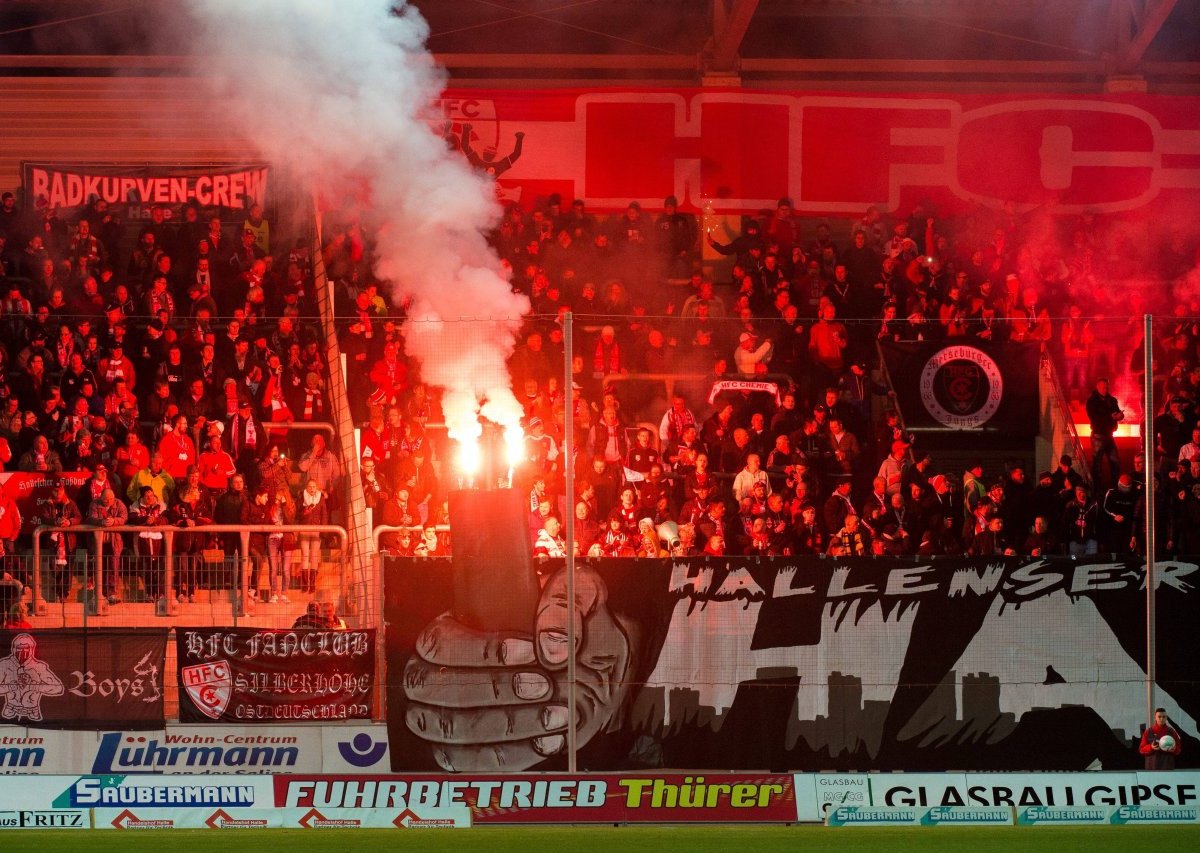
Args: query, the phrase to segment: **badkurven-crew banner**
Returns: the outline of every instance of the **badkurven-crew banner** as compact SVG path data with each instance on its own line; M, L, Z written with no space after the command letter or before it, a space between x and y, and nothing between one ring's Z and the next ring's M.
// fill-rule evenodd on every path
M122 213L126 207L160 205L176 209L192 201L204 208L225 208L242 211L257 203L267 207L271 168L265 165L189 167L155 166L119 166L37 163L27 162L22 164L26 205L32 207L45 203L54 208L70 209L84 206L99 198L107 202L112 213Z

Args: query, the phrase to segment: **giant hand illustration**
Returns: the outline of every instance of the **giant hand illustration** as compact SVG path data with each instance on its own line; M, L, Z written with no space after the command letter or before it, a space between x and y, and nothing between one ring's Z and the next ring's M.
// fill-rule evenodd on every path
M446 770L483 772L526 769L566 750L569 699L567 619L574 613L576 636L576 696L578 745L582 746L601 731L619 707L628 687L626 679L630 656L630 639L608 608L605 582L590 569L580 568L576 572L575 608L568 609L565 568L548 579L537 602L533 636L471 629L446 612L427 625L417 640L416 652L404 671L404 687L409 703L406 713L407 728L431 744L435 760Z

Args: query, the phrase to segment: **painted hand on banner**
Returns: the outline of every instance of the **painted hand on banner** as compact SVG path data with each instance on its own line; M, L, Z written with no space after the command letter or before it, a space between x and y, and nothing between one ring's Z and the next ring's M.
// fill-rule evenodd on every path
M566 676L568 659L566 573L564 568L546 581L537 604L534 637L476 631L444 613L423 629L403 677L407 697L406 724L413 733L430 743L436 763L449 772L477 772L527 769L566 751L569 700ZM577 742L582 747L604 728L620 705L628 688L626 677L630 656L630 636L609 610L604 580L588 569L576 569L576 674Z

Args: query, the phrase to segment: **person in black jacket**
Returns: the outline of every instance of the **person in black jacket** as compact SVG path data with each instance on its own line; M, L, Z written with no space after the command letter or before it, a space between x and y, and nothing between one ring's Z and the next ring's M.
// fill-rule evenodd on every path
M1098 489L1102 482L1115 482L1120 474L1120 464L1115 441L1113 437L1118 423L1123 420L1124 414L1116 398L1109 393L1109 384L1107 378L1101 378L1096 382L1095 389L1086 402L1086 411L1091 427L1092 471L1093 486ZM1108 460L1110 480L1103 481L1100 476L1104 459Z
M1130 474L1126 473L1119 476L1116 487L1107 490L1102 504L1100 516L1103 522L1101 534L1107 550L1113 553L1120 553L1135 550L1137 544L1134 532L1134 525L1137 512L1138 493L1134 488Z

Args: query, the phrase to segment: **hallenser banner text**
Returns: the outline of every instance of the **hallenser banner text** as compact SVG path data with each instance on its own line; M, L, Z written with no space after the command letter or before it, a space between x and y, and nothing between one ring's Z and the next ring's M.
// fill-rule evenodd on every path
M1032 770L1137 769L1144 763L1136 748L1146 717L1144 566L1138 560L1056 558L834 559L817 557L579 561L576 581L578 766L593 772L686 767L700 770ZM462 624L460 596L470 597L471 576L454 577L449 561L392 559L385 562L389 747L393 771L477 773L564 769L568 718L565 569L551 561L538 567L540 588L533 601L498 594L495 607L514 628L486 630ZM1157 699L1184 737L1179 767L1196 767L1200 671L1193 638L1200 619L1200 565L1191 559L1156 563ZM508 575L512 565L496 555L491 590L538 590Z
M255 203L268 206L268 188L271 169L267 165L173 167L159 164L148 166L123 165L52 164L25 162L22 169L26 203L31 207L45 201L50 207L73 208L89 205L93 199L102 198L108 203L110 211L124 215L126 206L163 205L177 209L192 201L204 208L225 208L243 211Z
M0 632L0 678L0 722L37 728L96 729L117 727L136 730L160 728L164 725L163 674L167 636L167 629L52 629L20 631L7 629Z
M337 631L182 628L177 630L180 722L185 723L272 723L305 721L326 722L370 719L373 715L375 630Z

